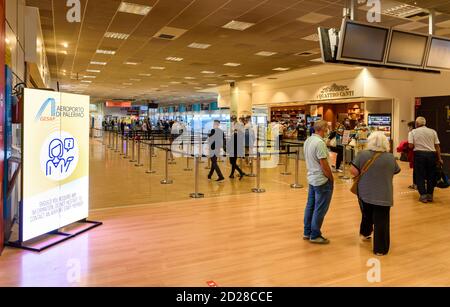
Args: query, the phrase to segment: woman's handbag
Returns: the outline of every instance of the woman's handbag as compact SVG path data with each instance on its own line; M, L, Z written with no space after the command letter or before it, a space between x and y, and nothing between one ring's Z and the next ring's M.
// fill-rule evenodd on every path
M369 169L373 164L381 155L382 154L381 152L377 152L371 159L366 162L361 171L359 175L353 178L353 182L352 186L350 190L353 194L358 195L358 185L361 178Z

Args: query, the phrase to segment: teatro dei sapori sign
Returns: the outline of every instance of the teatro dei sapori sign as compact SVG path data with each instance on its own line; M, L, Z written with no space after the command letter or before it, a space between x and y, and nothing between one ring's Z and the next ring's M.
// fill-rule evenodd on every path
M353 97L354 95L354 90L350 90L348 86L342 85L338 85L335 83L330 86L325 87L321 89L317 97L319 100L337 98L342 98Z

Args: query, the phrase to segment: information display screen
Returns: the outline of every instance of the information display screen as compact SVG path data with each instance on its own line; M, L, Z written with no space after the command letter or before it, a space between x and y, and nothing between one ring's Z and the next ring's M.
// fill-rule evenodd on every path
M338 60L343 60L363 62L367 62L384 63L384 57L390 29L345 21L341 32L343 36L340 43L339 54Z
M428 36L421 35L412 33L409 33L393 30L391 38L390 48L389 50L387 62L389 64L397 64L405 66L422 67L424 61L428 39Z
M450 69L450 40L443 39L432 37L431 44L428 59L426 64L427 68L438 69Z
M77 95L30 89L25 89L24 99L23 180L23 203L21 212L20 235L22 241L26 241L47 233L88 217L89 209L89 107L90 101L89 96Z

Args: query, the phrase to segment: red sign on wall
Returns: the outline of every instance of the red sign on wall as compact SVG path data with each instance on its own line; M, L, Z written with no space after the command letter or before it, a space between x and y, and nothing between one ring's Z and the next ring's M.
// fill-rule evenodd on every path
M132 105L130 101L107 101L106 103L106 107L115 107L126 108L130 108Z

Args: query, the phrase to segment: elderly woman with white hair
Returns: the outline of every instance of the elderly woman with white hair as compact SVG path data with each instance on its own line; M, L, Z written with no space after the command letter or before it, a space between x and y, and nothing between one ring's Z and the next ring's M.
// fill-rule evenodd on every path
M400 173L400 168L394 156L390 152L390 145L386 136L381 132L374 132L369 137L367 141L367 149L360 152L352 163L351 172L355 177L360 176L358 184L358 197L362 214L362 220L360 228L360 232L361 238L365 241L370 241L373 232L373 250L376 255L380 256L385 255L389 252L390 242L390 210L393 205L393 175Z

